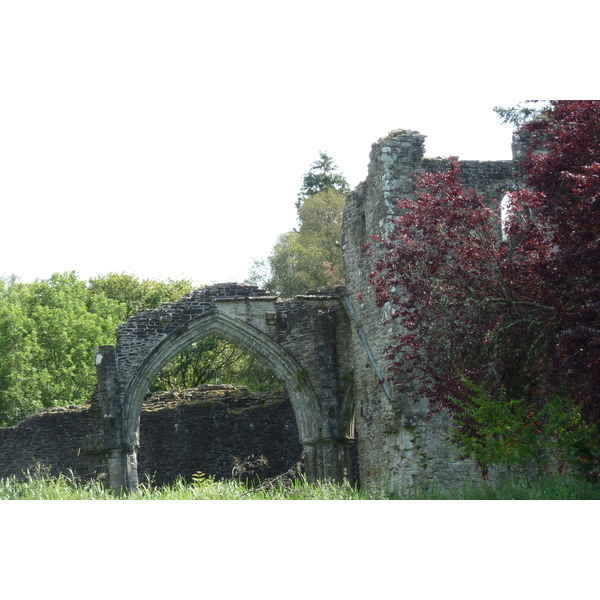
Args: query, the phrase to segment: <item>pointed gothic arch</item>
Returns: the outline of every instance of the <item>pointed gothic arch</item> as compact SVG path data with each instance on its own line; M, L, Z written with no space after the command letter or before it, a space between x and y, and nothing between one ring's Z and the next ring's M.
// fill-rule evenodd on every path
M348 324L339 293L315 293L283 301L254 286L243 284L219 284L195 290L177 301L164 304L158 309L140 311L117 329L117 345L99 348L96 357L98 381L96 396L98 420L97 432L86 441L87 452L101 455L109 473L111 486L116 492L130 490L138 486L137 453L142 402L152 381L163 367L189 345L207 336L216 335L234 344L263 362L285 386L295 414L299 437L304 450L305 471L308 478L342 480L349 468L347 454L348 435L341 419L349 420L345 407L346 385L340 378L343 369L347 372L347 355L338 350L338 336L349 339Z
M191 344L208 336L216 335L236 345L246 352L255 356L271 369L287 390L294 410L301 442L309 443L319 437L319 420L320 410L315 393L309 381L304 377L302 368L284 348L274 342L261 331L244 321L219 312L213 312L194 319L162 340L146 357L127 387L123 397L123 424L124 444L134 446L140 418L143 400L150 385L154 378L165 365Z

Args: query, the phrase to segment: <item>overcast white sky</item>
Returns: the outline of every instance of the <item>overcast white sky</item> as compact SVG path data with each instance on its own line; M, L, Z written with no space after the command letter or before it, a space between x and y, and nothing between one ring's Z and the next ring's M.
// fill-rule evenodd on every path
M116 270L151 278L188 277L200 284L245 279L252 258L266 258L278 235L295 226L294 202L303 176L322 149L330 153L353 188L366 177L370 145L396 127L414 129L427 135L426 153L431 156L454 154L464 159L510 159L511 128L502 125L491 109L533 97L556 97L566 76L570 97L590 97L588 61L597 59L592 18L572 3L569 15L554 15L539 3L504 3L499 15L481 3L428 1L407 9L398 1L221 2L85 1L0 2L0 275L14 273L26 281L71 269L84 278Z

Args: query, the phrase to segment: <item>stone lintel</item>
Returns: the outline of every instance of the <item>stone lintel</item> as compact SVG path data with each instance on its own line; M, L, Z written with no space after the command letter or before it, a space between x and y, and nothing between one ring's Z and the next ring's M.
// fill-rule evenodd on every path
M251 301L268 301L273 302L279 298L276 296L250 296L246 297L219 297L213 298L214 302L228 302Z

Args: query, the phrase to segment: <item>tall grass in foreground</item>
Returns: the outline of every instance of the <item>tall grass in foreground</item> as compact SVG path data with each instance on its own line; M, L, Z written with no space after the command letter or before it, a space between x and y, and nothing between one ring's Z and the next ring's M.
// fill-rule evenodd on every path
M301 478L287 486L277 485L263 489L251 489L234 480L217 481L198 473L191 484L181 479L170 485L158 486L143 483L138 490L121 498L131 500L384 500L388 499L405 500L583 500L600 499L600 483L579 481L565 477L548 477L532 482L521 480L511 480L495 488L485 483L472 483L452 490L426 491L418 489L408 497L395 494L388 494L382 490L359 490L347 484L340 485L323 482L310 484ZM27 472L23 478L10 477L0 480L0 500L115 500L113 493L98 480L82 481L67 475L54 476Z
M137 490L120 499L137 500L365 500L374 500L387 499L387 495L380 491L370 492L363 492L347 484L340 485L324 482L310 484L303 478L298 479L288 486L282 485L253 489L235 480L216 480L198 473L190 484L181 478L169 485L155 486L150 483L141 484ZM0 480L0 500L117 500L109 488L97 480L85 481L66 475L53 476L27 472L23 478L10 477Z

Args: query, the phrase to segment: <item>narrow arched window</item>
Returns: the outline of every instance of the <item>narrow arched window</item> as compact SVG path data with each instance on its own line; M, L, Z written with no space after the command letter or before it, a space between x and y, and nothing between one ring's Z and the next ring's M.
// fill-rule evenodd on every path
M503 198L501 202L500 208L501 228L501 233L502 241L506 241L508 236L507 231L507 222L508 218L511 208L511 199L509 193L506 193Z

